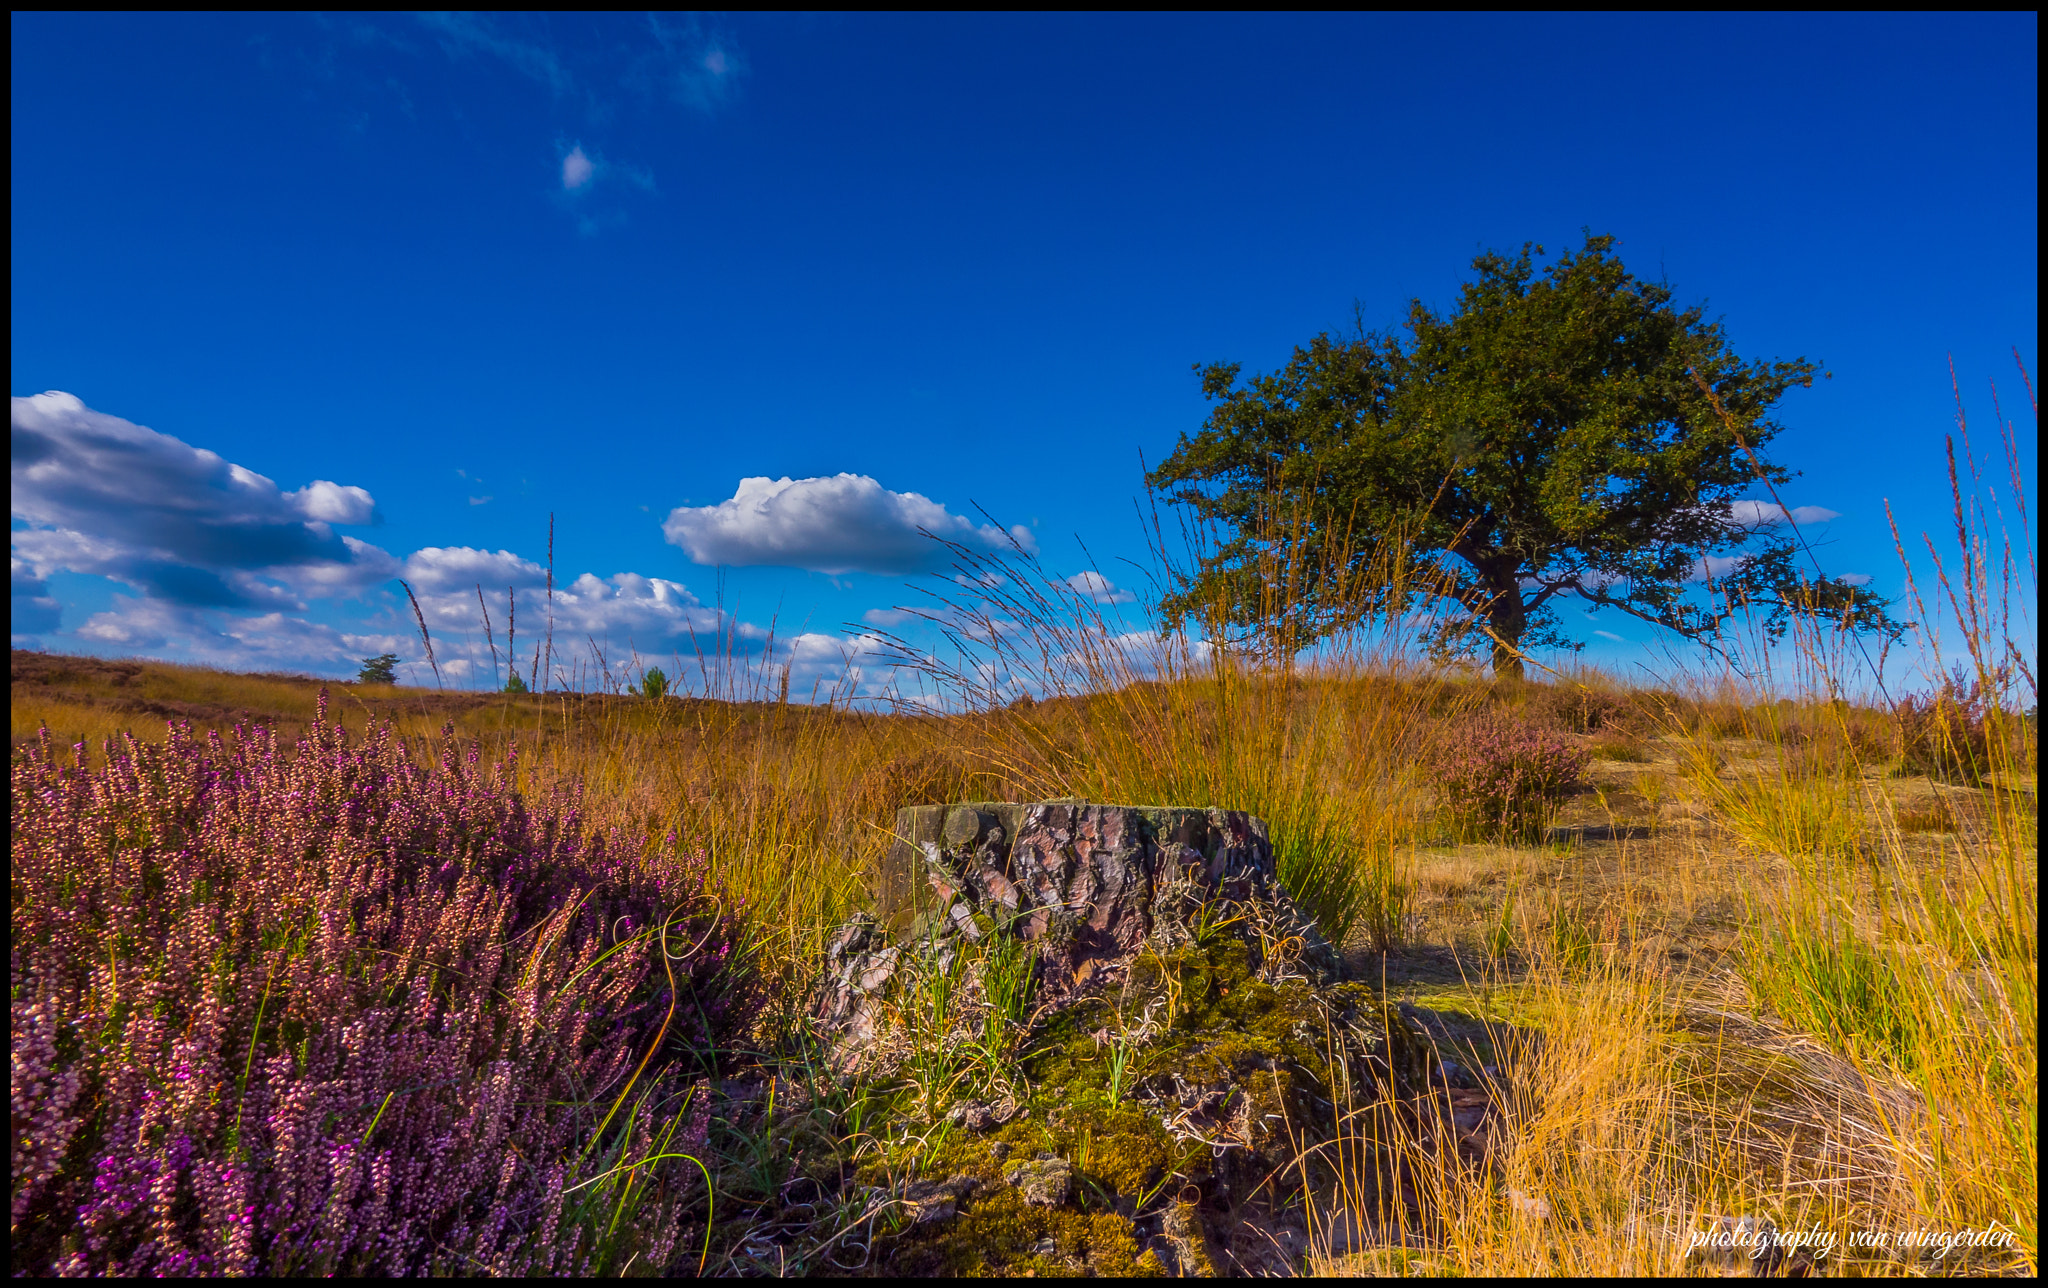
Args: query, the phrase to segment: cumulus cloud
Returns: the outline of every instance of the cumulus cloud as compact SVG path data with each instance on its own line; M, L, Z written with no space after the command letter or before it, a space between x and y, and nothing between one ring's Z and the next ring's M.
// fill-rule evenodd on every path
M79 645L238 669L288 669L351 675L362 657L394 652L411 681L431 683L423 647L404 599L386 591L364 621L308 620L303 600L336 600L402 574L417 592L445 682L457 685L501 683L515 601L521 674L531 674L531 648L553 625L553 662L544 684L589 687L631 675L635 656L684 672L701 658L698 690L711 690L714 671L725 691L756 693L788 676L793 699L819 691L886 699L893 691L898 664L883 658L879 636L806 633L781 638L700 601L683 583L633 573L583 574L556 584L550 604L545 567L510 550L430 545L402 559L334 527L376 521L375 500L366 489L318 479L294 491L212 452L86 407L68 394L13 399L11 615L15 640L28 644L61 631L63 606L46 579L57 570L107 575L132 587L63 636ZM921 497L889 495L867 479L882 508L795 507L825 529L793 529L798 547L831 534L871 537L877 511L888 524L922 520L984 545L1004 537L993 528L974 529ZM476 595L480 585L492 618L487 635ZM764 518L771 526L792 514L771 504ZM761 532L741 521L739 539L760 541Z
M351 633L289 613L277 612L243 616L155 599L116 595L109 610L94 614L75 632L80 638L127 653L173 654L182 660L234 669L261 667L323 670L329 673L347 673L356 668L339 663L391 651L408 656L418 655L418 638L392 633Z
M412 682L433 683L422 643L403 597L392 598L371 620L347 628L317 623L292 610L252 615L210 606L116 594L112 609L93 615L73 633L78 639L127 653L147 653L232 669L289 668L338 675L352 674L360 658L392 651L414 672ZM680 583L621 572L605 579L587 573L555 588L552 600L553 649L546 685L597 688L603 666L623 676L631 656L694 658L700 650L722 655L724 664L757 668L766 664L767 631L703 604ZM514 554L459 548L422 549L395 570L413 580L444 682L455 685L500 683L509 662L507 629L517 617L518 671L527 676L550 623L544 570ZM481 581L491 618L487 637L476 593ZM32 591L37 583L18 576L17 587Z
M774 634L700 601L683 583L632 573L582 574L555 585L550 606L544 566L511 550L432 545L400 557L334 528L377 521L375 500L366 489L320 479L288 492L269 478L169 436L90 409L68 394L14 400L11 604L14 638L30 645L52 634L88 649L157 656L232 669L288 669L346 677L367 657L394 652L409 682L433 682L409 606L393 587L371 598L371 611L342 621L331 607L310 620L305 601L344 599L400 575L416 590L446 684L499 684L509 663L528 676L552 610L553 660L543 684L591 688L632 679L640 665L663 665L682 688L731 696L777 694L786 677L792 701L819 695L895 701L918 675L875 632ZM1006 548L1012 537L991 526L973 526L920 495L885 492L874 480L852 477L760 484L756 496L672 518L672 537L701 537L736 562L797 559L845 568L916 567L937 545L916 534L918 524L983 549ZM133 588L68 631L48 577L59 570L109 576ZM516 603L518 659L507 657L508 594ZM848 558L811 557L835 541L853 552ZM1114 586L1083 579L1078 589L1115 595ZM477 600L480 585L491 617L488 635Z
M545 586L546 572L542 566L503 549L494 553L467 547L425 547L406 557L404 574L417 590L424 592L452 591L465 593L481 583L491 593L510 587Z
M1739 571L1750 562L1751 555L1716 556L1709 555L1695 564L1687 580L1696 582L1716 578L1726 577ZM1852 586L1868 585L1872 579L1871 574L1847 573L1835 576L1834 580Z
M285 498L308 518L320 522L348 525L364 525L372 522L375 516L375 503L369 492L360 487L339 485L325 480L317 480L298 491L285 494Z
M736 632L743 638L760 638L766 634L758 628L733 622L729 614L704 605L682 583L626 572L602 579L592 574L583 574L555 593L557 619L589 633L600 631L615 637L635 632L664 645L679 642L687 637L723 631Z
M1104 673L1124 679L1147 679L1205 664L1211 659L1213 646L1209 640L1168 634L1148 629L1111 634L1085 628L1075 634L1079 645L1057 657L1070 671L1068 679L1085 685Z
M1098 604L1121 604L1135 602L1135 596L1129 591L1116 586L1100 574L1092 570L1079 573L1065 579L1064 583L1068 588Z
M476 666L489 675L492 641L486 638L478 600L479 583L492 616L491 631L502 653L507 627L516 611L522 674L529 673L534 645L542 641L552 612L554 665L550 686L571 682L578 671L600 668L593 646L605 653L693 654L700 649L722 649L749 656L760 651L768 633L703 603L681 583L628 572L601 578L588 572L555 587L551 602L544 593L545 569L508 551L489 552L463 547L432 547L414 553L404 565L447 675L465 676ZM449 670L456 660L466 660L466 667Z
M296 585L335 587L367 584L384 570L388 557L371 545L338 536L331 525L369 523L375 516L374 501L365 489L317 480L294 492L283 492L267 477L167 435L88 408L72 394L52 392L11 401L11 515L29 526L11 534L12 551L40 577L60 569L104 575L168 601L196 606L267 608L293 605Z
M664 536L698 563L738 566L790 566L833 575L855 572L897 574L944 569L952 561L948 551L924 532L979 551L1006 552L1015 547L1034 554L1037 546L1028 529L1018 525L1007 533L991 525L978 526L920 494L888 491L871 477L844 473L835 476L803 479L755 477L741 480L733 498L710 507L676 507L663 523Z

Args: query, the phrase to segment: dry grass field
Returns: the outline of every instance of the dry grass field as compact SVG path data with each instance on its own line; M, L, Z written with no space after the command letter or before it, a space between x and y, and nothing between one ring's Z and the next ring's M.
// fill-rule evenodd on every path
M1335 668L1279 675L1217 667L1086 695L963 715L884 714L785 703L563 694L511 697L330 685L342 724L389 720L408 738L517 745L527 789L582 783L587 818L653 845L670 832L693 840L759 927L765 961L785 999L801 998L830 929L869 898L868 880L899 806L962 799L1173 801L1244 807L1269 819L1289 881L1348 936L1347 973L1378 984L1466 1067L1505 1068L1486 1167L1418 1153L1402 1173L1425 1220L1406 1233L1332 1195L1308 1268L1337 1273L1676 1273L1709 1268L1684 1237L1718 1218L1767 1217L1783 1231L2011 1230L2011 1245L1949 1254L1836 1248L1818 1270L2032 1272L2037 1263L2037 873L2034 723L1991 709L1989 774L1932 776L1904 765L1900 719L1875 708L1720 692L1702 695ZM226 731L243 721L303 730L322 686L310 680L15 653L12 668L14 738L91 742L121 728L158 738L166 717ZM1535 844L1461 843L1440 822L1421 756L1430 742L1484 711L1552 728L1594 753L1586 779ZM795 1150L886 1151L905 1146L902 1124L848 1122L851 1101L818 1101L804 1120L725 1136L727 1212L758 1208ZM730 1271L831 1269L824 1231L769 1247L724 1226L708 1245ZM767 1040L756 1058L773 1075L777 1053Z

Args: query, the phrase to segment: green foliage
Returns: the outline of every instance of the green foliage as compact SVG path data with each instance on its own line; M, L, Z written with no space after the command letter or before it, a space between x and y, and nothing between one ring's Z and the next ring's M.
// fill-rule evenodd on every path
M668 679L663 671L658 668L649 668L644 673L641 686L641 692L644 697L651 699L659 699L666 694L668 687Z
M1567 969L1582 969L1591 965L1597 957L1600 939L1584 913L1576 907L1560 907L1552 918L1548 930L1548 947L1553 960Z
M1747 936L1741 971L1753 994L1791 1026L1824 1037L1833 1044L1879 1055L1899 1067L1911 1067L1929 1043L1909 990L1891 954L1870 945L1844 927L1796 921L1782 930Z
M520 677L515 669L509 673L509 677L503 691L508 694L522 694L529 691L526 683Z
M1485 946L1488 957L1497 961L1504 961L1513 953L1516 944L1515 901L1511 892L1502 902L1497 918L1486 934Z
M1819 855L1846 857L1857 853L1865 831L1860 789L1852 777L1822 773L1800 773L1790 765L1778 773L1723 775L1716 768L1718 753L1691 750L1691 780L1705 798L1715 806L1725 826L1744 845L1756 851L1790 856Z
M1298 638L1328 634L1367 612L1405 611L1414 584L1360 590L1360 571L1398 566L1390 541L1441 563L1442 581L1419 592L1452 604L1435 642L1444 653L1466 654L1490 642L1496 671L1516 675L1525 647L1575 647L1561 632L1555 603L1574 596L1589 610L1608 607L1695 638L1712 636L1735 611L1761 609L1767 630L1781 634L1793 612L1820 612L1853 627L1897 633L1882 600L1845 583L1799 573L1789 530L1761 523L1755 503L1737 506L1751 488L1791 477L1758 454L1782 428L1766 416L1788 389L1812 385L1816 362L1741 360L1700 306L1678 309L1668 286L1636 279L1613 253L1613 237L1593 236L1538 275L1529 244L1516 256L1480 254L1455 312L1444 316L1413 300L1404 338L1361 331L1354 340L1317 336L1278 372L1240 384L1238 363L1199 367L1204 394L1216 404L1198 435L1183 439L1147 482L1232 533L1160 606L1173 622L1217 608L1237 627L1266 628L1273 565L1316 571L1279 609ZM1711 555L1716 574L1703 584L1690 581Z
M395 667L399 656L390 652L373 657L361 659L361 669L357 678L358 684L396 684Z

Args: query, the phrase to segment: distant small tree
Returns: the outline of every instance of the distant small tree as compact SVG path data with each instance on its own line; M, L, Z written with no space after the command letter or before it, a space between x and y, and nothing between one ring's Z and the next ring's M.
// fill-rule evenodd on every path
M362 666L357 679L358 684L396 684L395 666L399 659L397 655L392 653L385 653L372 658L361 659Z
M508 694L523 694L528 692L528 686L514 669L510 674L503 691Z
M641 691L646 698L657 699L664 696L668 687L668 680L663 671L658 668L649 668L643 675Z

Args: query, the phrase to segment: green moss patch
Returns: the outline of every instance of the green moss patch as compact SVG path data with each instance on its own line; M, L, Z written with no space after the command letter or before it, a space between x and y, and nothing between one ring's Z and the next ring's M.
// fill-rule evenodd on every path
M1225 939L1202 946L1143 951L1120 983L1047 1019L1030 1035L1021 1064L1022 1112L984 1135L946 1124L915 1141L915 1156L871 1163L859 1179L879 1187L914 1165L918 1178L973 1177L975 1188L950 1218L903 1224L873 1264L890 1274L1167 1274L1159 1233L1189 1188L1242 1201L1284 1204L1293 1188L1326 1180L1294 1165L1302 1151L1335 1135L1340 1108L1375 1100L1385 1076L1421 1079L1427 1046L1362 983L1319 988L1302 979L1261 979L1244 944ZM1056 1158L1072 1169L1068 1199L1059 1207L1036 1206L1009 1177L1021 1164Z

